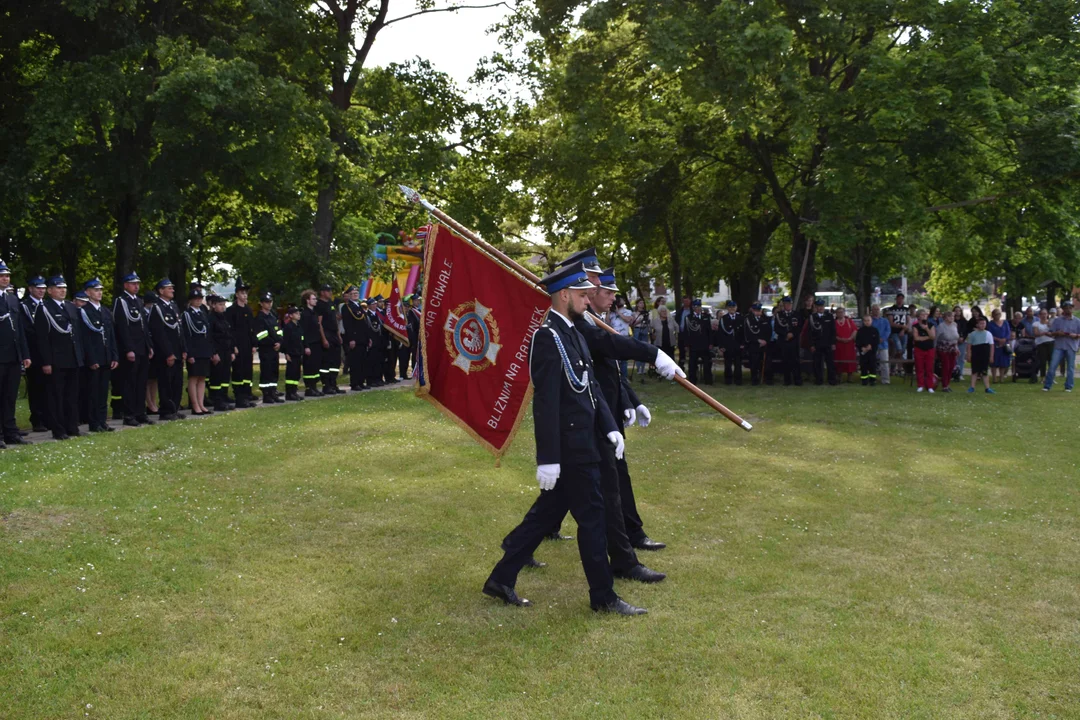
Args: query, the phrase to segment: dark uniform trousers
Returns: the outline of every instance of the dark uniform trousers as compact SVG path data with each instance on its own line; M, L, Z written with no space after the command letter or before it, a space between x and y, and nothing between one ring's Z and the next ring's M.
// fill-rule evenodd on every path
M241 347L231 365L231 382L235 395L240 394L237 398L244 397L250 397L252 393L253 369L253 355L250 347Z
M369 385L382 383L383 379L383 351L381 335L381 330L374 335L371 347L367 350L366 357L366 376Z
M114 372L114 393L119 385L123 406L123 414L125 418L144 418L146 414L146 389L149 366L149 361L146 355L136 354L134 361L128 361L126 353L122 353L117 368Z
M88 367L82 368L82 381L79 388L86 391L86 420L90 428L99 428L106 427L108 413L110 370L107 365L99 365L98 369L94 370Z
M698 372L699 364L702 371L702 381L706 384L713 385L712 360L712 355L707 346L694 345L692 340L689 350L689 367L687 371L691 383L697 384Z
M322 353L320 373L324 387L336 387L341 364L341 345L331 340L328 348L323 348Z
M79 368L60 368L53 366L51 375L46 376L48 380L49 416L52 423L51 429L54 435L66 434L73 435L78 433L79 410L78 405L79 390L78 385Z
M725 384L729 385L733 384L741 386L743 382L742 348L735 343L724 348L724 374Z
M317 390L320 373L323 349L320 341L316 343L304 346L311 350L310 354L304 355L302 363L303 380L307 390Z
M398 377L401 379L408 379L409 363L411 352L410 346L399 342L397 353L398 364L399 372Z
M26 371L26 382L27 398L30 411L30 423L33 428L49 427L48 414L48 399L46 385L46 378L39 363L35 363Z
M162 413L173 412L179 412L182 404L183 388L183 360L180 355L176 355L172 367L168 366L165 358L159 358L160 353L156 353L154 360L158 381L159 409ZM170 410L165 409L171 406Z
M299 389L300 382L302 378L302 365L301 356L286 355L286 366L285 379L286 391L295 391Z
M223 402L227 399L228 389L230 385L231 365L228 355L222 356L219 353L219 361L216 365L211 362L208 383L208 389L212 400Z
M779 344L783 363L784 385L789 385L793 383L797 386L802 386L802 375L799 348L799 341L797 337L790 341L782 340Z
M355 347L349 350L350 382L350 387L355 390L362 389L365 385L365 381L367 377L367 357L368 349L366 345L367 340L362 336L355 341Z
M261 391L270 390L277 390L279 379L279 366L280 362L279 353L272 348L266 349L259 348L258 352L260 364L260 381L259 386Z
M17 360L10 362L0 362L0 423L5 441L17 440L19 436L15 418L16 399L19 391L22 369L22 365Z
M828 383L835 386L838 382L836 374L834 358L834 351L831 344L821 344L816 346L812 356L812 361L815 384L819 385L823 384L823 364L826 372Z
M753 340L751 345L747 345L747 352L750 366L751 384L755 386L760 385L765 355L765 348L761 347L757 340Z
M613 579L607 556L605 537L605 511L601 488L601 475L599 463L582 464L561 464L559 480L553 490L542 492L527 513L522 523L507 536L503 543L505 554L492 571L491 580L514 588L517 575L547 534L569 511L578 525L577 543L590 590L590 600L595 605L612 603L617 599L613 586Z

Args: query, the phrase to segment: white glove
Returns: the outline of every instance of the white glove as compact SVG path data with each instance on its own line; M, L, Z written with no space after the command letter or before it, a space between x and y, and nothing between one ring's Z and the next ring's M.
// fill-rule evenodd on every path
M635 410L629 408L624 411L625 425L629 427L633 425L635 421L636 417Z
M642 404L642 405L637 406L636 412L639 426L643 428L648 427L651 421L651 415L647 407Z
M536 475L541 491L553 490L561 471L560 464L547 464L538 466Z
M656 359L654 365L657 371L664 379L671 380L677 375L686 378L685 373L672 358L661 350L658 350Z
M623 435L616 431L614 431L607 434L607 438L615 447L615 455L616 459L622 459L624 454L625 445Z

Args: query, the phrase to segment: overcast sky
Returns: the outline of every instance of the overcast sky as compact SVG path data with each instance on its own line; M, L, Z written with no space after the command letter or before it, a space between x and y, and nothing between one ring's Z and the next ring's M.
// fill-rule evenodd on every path
M467 9L456 12L441 12L409 19L392 25L380 32L369 57L369 66L405 61L419 56L430 61L435 68L450 75L462 89L469 89L468 79L475 70L480 59L491 54L499 49L497 37L485 31L501 19L510 11L504 6L485 9ZM391 0L389 18L398 17L415 11L416 5L410 0ZM439 0L437 7L447 7L453 4L487 4L488 0L457 0L453 3ZM470 93L472 100L480 98Z

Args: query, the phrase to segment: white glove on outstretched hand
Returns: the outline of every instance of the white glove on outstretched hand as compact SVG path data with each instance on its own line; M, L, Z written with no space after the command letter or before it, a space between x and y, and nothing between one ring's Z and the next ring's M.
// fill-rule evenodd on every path
M538 466L536 476L539 484L540 490L545 491L554 489L561 470L560 464L547 464Z
M607 438L615 447L615 455L616 459L622 459L624 455L625 445L623 435L616 431L613 431L607 434Z
M677 375L686 378L685 373L673 359L661 350L658 350L656 359L654 365L657 371L664 379L671 380Z
M625 425L628 427L633 425L635 421L636 417L635 410L633 409L627 408L624 412Z
M647 407L642 404L637 406L636 413L639 426L643 428L648 427L651 421L651 415Z

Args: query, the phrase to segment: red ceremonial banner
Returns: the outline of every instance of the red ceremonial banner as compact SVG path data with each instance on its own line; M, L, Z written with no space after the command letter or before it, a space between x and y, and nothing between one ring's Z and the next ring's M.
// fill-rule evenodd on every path
M409 340L406 320L402 312L400 290L396 279L394 279L390 297L386 304L386 311L379 314L387 330L398 338L404 345L409 346Z
M445 226L436 223L430 231L425 252L421 345L425 383L417 388L417 394L428 399L497 457L507 451L532 396L529 365L531 339L551 306L548 295Z

